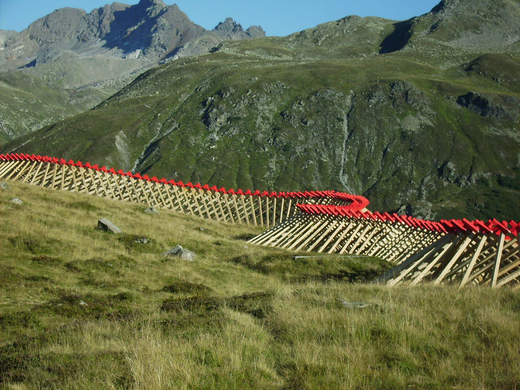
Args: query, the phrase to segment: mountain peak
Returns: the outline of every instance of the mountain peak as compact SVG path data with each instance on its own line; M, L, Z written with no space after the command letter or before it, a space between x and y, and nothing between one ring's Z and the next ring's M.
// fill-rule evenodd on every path
M244 39L261 37L265 37L265 31L259 26L252 26L245 30L245 32L241 24L234 21L232 17L227 17L224 22L220 22L213 30L217 34L222 37L226 37L228 39Z
M243 31L241 24L235 22L231 17L227 17L224 22L221 22L213 29L217 31L235 32L239 31Z
M440 13L445 12L456 7L459 2L459 0L441 0L440 3L435 6L431 11L431 13Z
M167 6L162 0L140 0L139 3L139 5L147 8L155 6L158 6L163 8Z

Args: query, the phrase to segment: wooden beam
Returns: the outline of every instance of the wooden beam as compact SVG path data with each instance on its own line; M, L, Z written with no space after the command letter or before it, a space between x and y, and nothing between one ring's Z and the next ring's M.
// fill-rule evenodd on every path
M502 233L500 236L499 243L496 255L493 272L493 276L491 286L492 288L496 288L497 286L498 275L499 273L502 256L503 249L504 247L505 235Z
M471 236L466 237L460 246L457 251L453 256L448 263L444 268L441 273L434 282L434 286L440 284L445 277L450 271L453 266L460 257L464 252L469 245L469 244L473 242L475 236L473 233L469 235Z
M419 252L411 255L404 261L399 264L376 279L376 283L390 283L395 277L399 278L404 277L403 272L408 269L413 270L413 268L421 262L424 257L428 257L435 253L438 249L443 247L446 243L453 239L453 235L447 234L435 242L430 245ZM395 284L399 281L397 280L394 284Z
M329 254L334 253L335 253L336 249L340 244L344 237L349 233L350 229L343 231L340 235L336 240L335 244L330 248L328 252ZM355 236L362 227L362 225L360 224L355 224L354 222L353 226L355 226L355 229L351 236L350 240Z
M488 237L487 235L482 235L478 245L473 255L459 287L461 288L462 287L466 285L472 272L475 265L487 241Z
M431 262L429 262L425 268L417 277L413 278L411 285L412 286L416 285L421 282L426 275L429 274L433 267L447 254L449 250L455 247L460 241L462 237L457 237L450 243L448 243L442 247L441 251L437 254Z
M353 228L351 223L350 225L343 219L338 221L338 226L321 247L318 249L317 253L322 253L341 230L347 226L347 229Z

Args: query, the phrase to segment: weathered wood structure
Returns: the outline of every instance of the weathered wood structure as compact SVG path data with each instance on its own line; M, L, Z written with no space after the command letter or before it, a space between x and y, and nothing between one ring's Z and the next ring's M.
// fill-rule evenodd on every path
M90 194L128 202L143 203L153 207L170 209L179 212L183 212L210 219L231 223L241 223L269 228L284 221L298 212L297 204L318 204L341 205L353 210L361 210L369 204L367 198L334 191L278 192L245 191L213 187L206 185L187 183L180 181L153 178L137 173L125 172L80 162L49 157L20 154L0 155L0 178L16 180L44 187Z
M16 180L44 187L102 196L122 201L141 203L229 223L241 223L268 228L265 232L249 241L255 244L283 248L294 251L378 256L394 264L394 268L377 280L392 286L404 283L414 285L425 282L457 284L462 287L469 284L487 285L494 288L508 286L520 290L520 255L518 238L520 222L491 220L487 222L462 220L426 221L402 215L366 211L368 201L365 197L330 191L285 192L249 191L235 190L163 179L92 165L55 158L21 154L0 155L0 179Z
M284 248L296 251L306 251L373 256L378 256L397 265L377 280L392 286L404 283L414 285L425 282L457 284L462 287L468 284L480 284L494 287L509 286L520 290L520 255L518 239L520 224L514 221L503 221L491 220L487 222L462 220L443 220L439 222L426 221L407 216L366 211L362 212L347 210L341 206L325 205L298 205L301 213L251 239L250 243Z

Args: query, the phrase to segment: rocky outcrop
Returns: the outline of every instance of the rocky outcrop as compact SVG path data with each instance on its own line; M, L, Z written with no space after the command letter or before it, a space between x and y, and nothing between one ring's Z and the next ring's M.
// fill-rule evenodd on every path
M481 93L470 92L466 94L458 97L457 102L460 106L467 108L473 112L485 117L495 118L501 120L510 120L518 124L520 111L520 100L518 97L497 95L493 96Z
M243 27L239 23L235 22L232 18L226 18L224 22L219 23L214 29L213 32L217 34L220 38L232 40L233 39L248 39L261 37L265 37L265 33L263 29L259 26L253 26L244 31Z
M196 257L196 255L194 252L184 248L180 245L176 245L175 247L163 253L163 257L173 258L177 257L183 259L181 260L190 261L194 261Z
M98 220L98 222L97 229L100 230L115 234L121 234L123 233L121 229L109 220L105 218L103 218Z

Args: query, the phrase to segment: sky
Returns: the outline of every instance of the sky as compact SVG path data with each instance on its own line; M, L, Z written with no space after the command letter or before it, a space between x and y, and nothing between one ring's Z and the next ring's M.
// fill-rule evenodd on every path
M429 12L440 0L292 0L163 0L168 5L177 4L182 11L186 13L191 20L207 29L212 29L227 17L231 17L245 28L254 25L260 25L266 32L268 36L283 36L309 28L314 27L319 24L337 20L349 15L368 16L377 16L395 20L403 20ZM112 2L108 0L0 0L0 29L21 31L27 28L29 24L59 8L67 7L80 8L88 12ZM128 4L137 4L138 0L119 1Z

